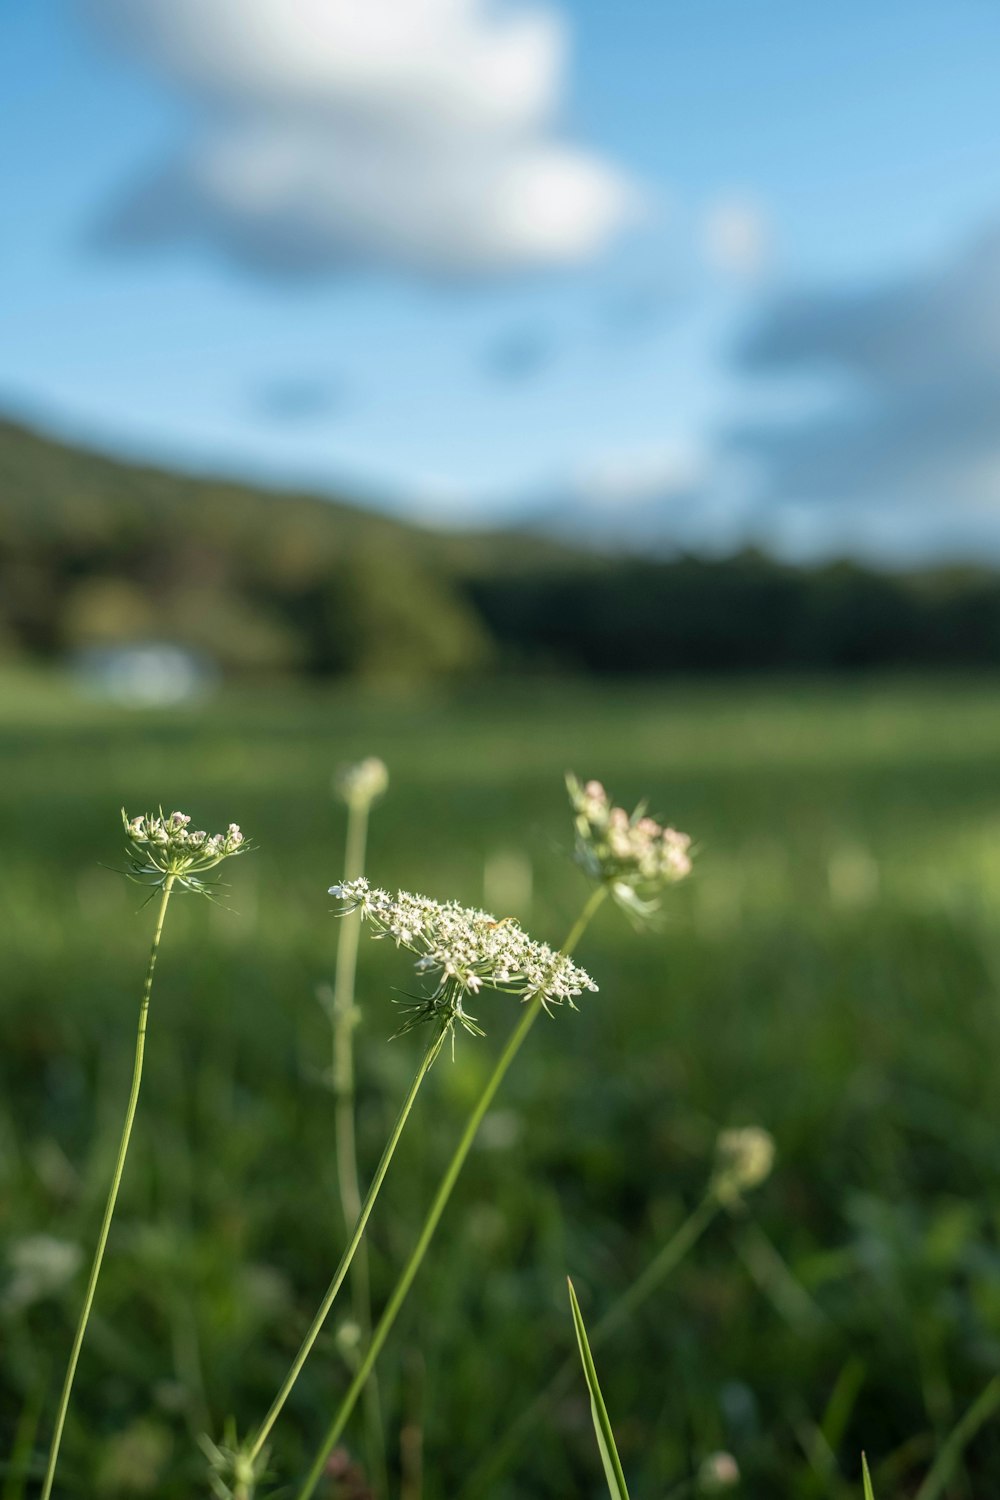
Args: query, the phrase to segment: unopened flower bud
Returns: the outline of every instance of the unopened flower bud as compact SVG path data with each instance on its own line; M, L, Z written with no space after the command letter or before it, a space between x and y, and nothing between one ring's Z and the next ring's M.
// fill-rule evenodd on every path
M337 1329L335 1337L336 1344L343 1355L352 1358L357 1352L361 1339L361 1329L358 1323L351 1319L345 1319Z
M364 806L369 804L385 793L389 780L387 768L382 760L376 757L367 757L358 763L342 768L334 775L334 789L350 805Z
M750 1126L724 1130L719 1135L716 1145L716 1162L712 1180L713 1189L719 1201L729 1206L739 1204L743 1194L762 1184L770 1174L773 1166L775 1150L774 1142L770 1133L760 1127Z

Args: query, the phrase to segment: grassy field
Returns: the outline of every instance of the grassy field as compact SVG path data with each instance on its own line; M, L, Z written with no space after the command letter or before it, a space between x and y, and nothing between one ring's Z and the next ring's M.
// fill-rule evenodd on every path
M571 1271L589 1324L624 1290L701 1196L721 1126L762 1124L777 1140L776 1170L742 1215L720 1218L647 1308L600 1352L599 1369L634 1500L677 1496L711 1450L731 1450L753 1499L859 1496L860 1448L867 1448L879 1500L916 1495L936 1450L1000 1365L1000 684L909 682L540 686L389 699L327 689L234 692L193 709L133 714L75 700L61 682L8 674L0 683L0 1225L8 1254L0 1269L0 1453L45 1449L83 1275L46 1286L36 1235L92 1246L124 1107L151 915L125 879L118 808L183 807L209 828L238 820L260 848L234 864L226 908L184 898L174 903L161 953L143 1097L116 1222L67 1429L59 1489L68 1496L206 1496L196 1433L258 1420L274 1392L338 1257L342 1236L334 1182L329 1027L315 990L331 974L338 933L326 887L339 875L344 818L329 789L335 766L373 752L389 763L392 787L374 814L368 867L377 881L490 905L558 943L586 892L574 867L562 772L599 777L627 804L641 797L697 841L696 875L670 896L662 930L637 936L614 910L602 910L579 952L602 992L536 1028L485 1128L380 1369L395 1469L403 1432L406 1500L448 1500L574 1344L563 1279ZM513 1001L492 995L478 1009L489 1035L435 1066L374 1215L371 1237L376 1302L386 1295L470 1103L514 1020ZM398 1023L392 988L413 986L406 956L368 942L361 951L360 1142L367 1177L422 1047L418 1037L387 1040ZM489 1492L500 1500L602 1493L582 1381ZM336 1319L274 1435L273 1466L286 1482L303 1472L344 1386L347 1369ZM986 1425L970 1445L945 1494L971 1500L1000 1492L1000 1425ZM36 1494L8 1471L0 1500Z

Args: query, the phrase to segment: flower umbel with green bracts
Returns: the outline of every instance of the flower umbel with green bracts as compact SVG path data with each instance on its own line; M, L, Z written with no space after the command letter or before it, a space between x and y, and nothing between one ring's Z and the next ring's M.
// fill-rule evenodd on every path
M225 832L210 835L203 830L189 831L191 817L177 810L166 816L162 812L131 817L122 808L122 820L129 843L128 853L131 877L144 884L162 888L167 880L191 892L209 894L210 888L201 877L229 857L248 852L250 847L237 824L231 823Z

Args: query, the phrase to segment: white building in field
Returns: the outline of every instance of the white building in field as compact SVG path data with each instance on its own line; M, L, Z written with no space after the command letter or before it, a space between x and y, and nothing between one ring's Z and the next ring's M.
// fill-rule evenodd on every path
M209 658L186 647L168 642L147 641L84 648L76 653L72 662L73 673L82 692L89 696L139 708L176 705L205 695L213 690L218 680L218 669Z

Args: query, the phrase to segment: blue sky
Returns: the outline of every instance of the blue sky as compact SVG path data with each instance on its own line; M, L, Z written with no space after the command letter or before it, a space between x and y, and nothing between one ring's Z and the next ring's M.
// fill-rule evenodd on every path
M348 492L422 517L474 523L540 511L571 531L722 549L750 538L794 554L846 549L895 558L1000 551L1000 436L991 436L992 356L1000 364L1000 152L1000 9L986 0L813 4L735 0L599 0L508 6L473 0L125 0L9 0L0 10L3 332L0 338L0 410L122 453ZM381 13L375 42L350 9ZM393 46L394 15L412 27Z

